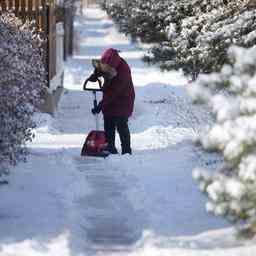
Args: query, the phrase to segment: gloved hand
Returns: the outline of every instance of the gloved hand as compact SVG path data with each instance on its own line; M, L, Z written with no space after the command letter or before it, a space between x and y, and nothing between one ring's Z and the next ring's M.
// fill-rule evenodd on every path
M96 82L98 78L98 76L94 73L91 75L90 76L88 79L90 82Z
M88 79L88 80L92 82L96 82L98 78L102 76L103 75L102 71L96 68L95 68L93 73L92 73Z
M98 104L97 106L91 109L91 111L93 115L98 114L100 113L102 109L101 108L101 104Z

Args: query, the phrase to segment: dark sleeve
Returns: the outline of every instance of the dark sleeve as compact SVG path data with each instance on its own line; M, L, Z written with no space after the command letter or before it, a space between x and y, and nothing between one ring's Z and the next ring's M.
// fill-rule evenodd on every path
M96 82L98 78L94 73L90 75L88 79L88 80L92 82Z
M95 68L94 72L93 73L95 76L100 77L104 74L100 71L100 70Z
M101 72L95 68L94 72L92 73L88 79L88 80L92 82L96 82L98 78L102 76L102 72Z

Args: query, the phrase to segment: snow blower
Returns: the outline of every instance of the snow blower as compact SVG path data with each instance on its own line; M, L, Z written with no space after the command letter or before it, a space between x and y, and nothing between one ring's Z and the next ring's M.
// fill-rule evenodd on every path
M99 117L97 113L95 113L96 130L94 130L90 131L85 141L81 151L81 156L89 156L102 157L106 157L110 154L107 151L107 147L108 145L105 132L101 130L99 130ZM87 91L91 91L93 93L94 97L93 105L95 109L96 108L98 103L97 102L97 94L96 96L97 91L102 91L101 81L97 78L97 87L95 86L95 82L93 87L89 87L88 84L89 80L87 79L84 84L83 89Z

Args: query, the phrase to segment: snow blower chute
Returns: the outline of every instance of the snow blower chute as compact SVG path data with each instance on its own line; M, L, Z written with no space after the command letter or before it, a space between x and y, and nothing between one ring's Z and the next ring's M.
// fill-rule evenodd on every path
M90 131L85 141L81 152L81 156L89 156L102 157L106 157L108 156L107 147L107 141L105 132L101 130L99 130L99 117L97 113L95 114L96 130L94 130ZM96 96L97 91L102 91L101 81L98 78L96 82L98 83L97 87L93 86L94 87L89 87L88 84L89 80L87 79L84 84L83 90L90 91L94 94L94 99L93 104L95 109L97 105L97 94Z

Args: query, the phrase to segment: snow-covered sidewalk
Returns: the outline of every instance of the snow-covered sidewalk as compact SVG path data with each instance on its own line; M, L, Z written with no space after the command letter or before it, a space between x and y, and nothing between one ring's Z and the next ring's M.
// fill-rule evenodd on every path
M59 109L54 118L42 113L36 117L39 127L35 130L36 138L30 145L31 153L27 163L22 163L11 172L9 185L0 187L1 198L0 211L0 256L42 256L137 255L208 256L252 256L256 251L256 246L237 242L234 238L232 229L218 230L229 226L225 222L206 213L204 205L205 200L192 179L192 168L210 160L195 148L191 140L197 130L207 119L207 113L192 105L185 92L186 80L177 72L162 73L155 67L149 67L141 61L143 50L130 42L128 38L118 33L112 22L104 12L96 7L86 10L86 16L77 18L75 24L76 54L67 62L65 76L65 91L60 103ZM121 54L130 64L136 91L135 113L130 122L134 154L130 156L111 156L106 159L83 159L79 156L82 145L87 134L94 126L94 118L90 113L93 97L89 93L82 91L83 80L92 72L91 59L96 58L109 46L121 50Z

